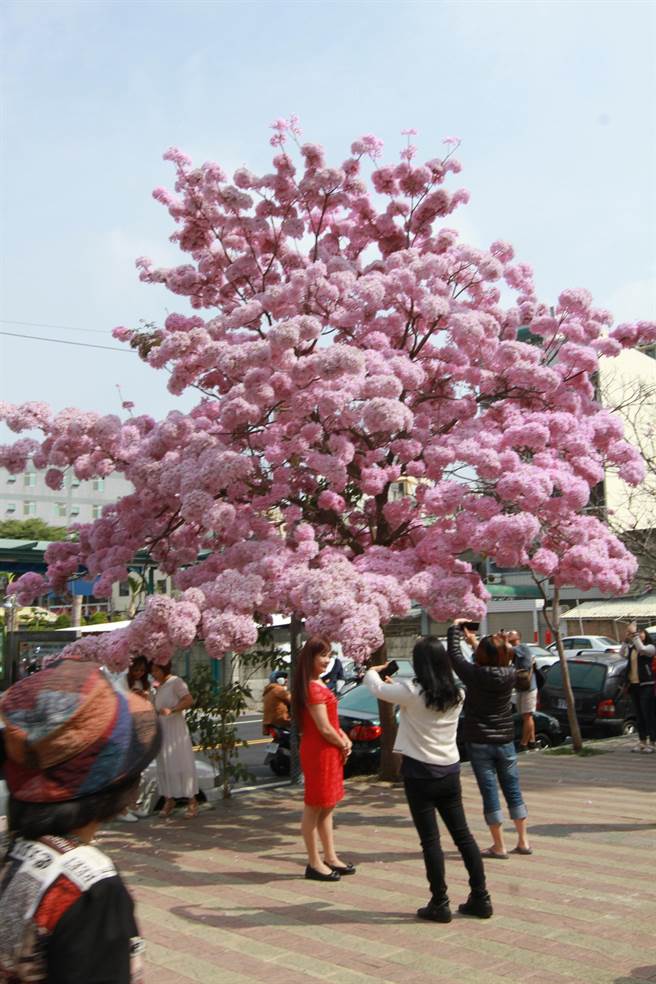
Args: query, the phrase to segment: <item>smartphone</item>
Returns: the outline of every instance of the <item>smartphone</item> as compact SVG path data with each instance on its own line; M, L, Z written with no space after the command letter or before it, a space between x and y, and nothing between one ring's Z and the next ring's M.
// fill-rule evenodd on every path
M468 629L469 631L476 632L479 630L480 622L468 621L461 623L461 627Z
M385 670L384 676L391 676L400 670L398 664L395 660L391 660Z

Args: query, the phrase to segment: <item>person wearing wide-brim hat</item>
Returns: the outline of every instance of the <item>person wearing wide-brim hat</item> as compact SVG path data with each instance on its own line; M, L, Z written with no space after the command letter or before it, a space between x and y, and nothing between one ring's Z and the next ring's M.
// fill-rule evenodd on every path
M111 860L90 843L100 826L123 811L136 796L140 773L156 755L161 737L153 707L137 695L117 691L94 663L66 660L18 682L8 690L0 702L5 751L4 776L10 793L8 819L9 846L0 868L0 980L38 984L134 984L142 979L142 944L134 917L133 901Z

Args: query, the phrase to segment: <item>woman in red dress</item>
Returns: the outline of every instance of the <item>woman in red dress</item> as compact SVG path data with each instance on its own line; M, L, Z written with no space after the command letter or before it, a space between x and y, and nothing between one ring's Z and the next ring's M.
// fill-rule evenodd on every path
M351 741L339 727L336 697L320 679L331 659L331 646L329 641L319 636L307 640L299 655L292 693L292 710L301 738L300 754L305 783L304 796L304 810L301 828L308 855L308 862L305 872L305 878L322 881L338 881L342 875L355 873L355 866L341 861L336 854L333 839L333 813L335 806L344 796L343 779L344 763L351 751ZM323 847L323 861L320 855L318 839Z

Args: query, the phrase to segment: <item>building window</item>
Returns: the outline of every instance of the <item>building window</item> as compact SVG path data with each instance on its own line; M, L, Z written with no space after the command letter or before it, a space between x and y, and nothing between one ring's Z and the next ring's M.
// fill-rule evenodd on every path
M16 503L12 502L8 502L6 506L6 512L9 513L15 513L16 511Z
M35 501L23 501L23 515L28 516L36 516L36 506L37 505Z
M34 488L36 485L36 472L28 472L24 474L24 487L29 488Z
M58 517L63 518L67 517L67 504L64 502L56 502L56 512Z
M74 517L75 517L79 516L80 512L80 507L77 505L72 505L70 511L70 515Z
M16 479L17 480L15 475L8 475L7 480L7 484L12 484L16 483Z
M71 487L74 488L78 488L80 485L80 479L73 475L71 477Z
M130 597L130 586L128 580L123 580L119 582L119 597Z
M105 482L103 478L95 478L93 481L93 490L97 492L104 492Z
M102 514L102 505L92 505L92 518L95 520L100 518Z
M166 594L168 585L167 579L158 579L156 582L156 593Z

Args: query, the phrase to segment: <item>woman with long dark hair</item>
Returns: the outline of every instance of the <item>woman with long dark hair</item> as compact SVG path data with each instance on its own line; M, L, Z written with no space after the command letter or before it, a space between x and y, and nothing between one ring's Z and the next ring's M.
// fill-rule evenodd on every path
M444 647L436 637L428 636L419 639L413 649L412 659L415 675L414 679L395 682L384 676L388 664L371 667L364 676L364 683L377 698L399 706L399 725L394 750L402 755L401 773L410 810L421 844L431 896L427 905L417 910L418 918L447 923L452 917L445 878L445 868L436 813L440 816L460 853L469 874L470 894L467 901L458 907L462 914L487 918L492 915L492 904L487 890L481 853L468 827L462 802L460 779L460 764L456 738L463 697L457 685Z
M314 637L307 640L299 655L292 688L292 714L301 737L300 754L305 783L304 792L304 809L301 829L307 852L308 862L305 872L305 878L321 881L338 881L342 875L355 874L355 866L341 861L335 851L333 835L333 812L336 805L343 797L343 775L344 763L351 750L350 738L339 728L336 697L321 679L331 659L331 643L323 637ZM318 840L323 848L323 861L320 855Z
M654 681L653 662L656 655L656 647L649 633L644 629L639 630L633 622L629 626L620 653L628 659L627 680L636 718L639 742L631 751L636 752L653 753L656 746L656 716L654 704Z
M149 661L143 656L137 656L132 661L127 671L126 681L128 690L141 694L149 699L151 695L151 688L149 676L151 669Z
M472 767L482 796L484 816L494 843L482 853L485 858L508 860L503 833L503 813L500 803L498 786L500 785L519 840L512 854L529 855L533 853L527 838L527 809L521 792L514 739L514 724L511 699L514 688L523 689L522 678L528 684L528 674L511 665L515 652L502 631L479 639L462 618L448 628L447 637L448 654L453 668L465 685L467 692L464 711L464 736ZM474 663L462 656L461 641L462 635L474 651Z

